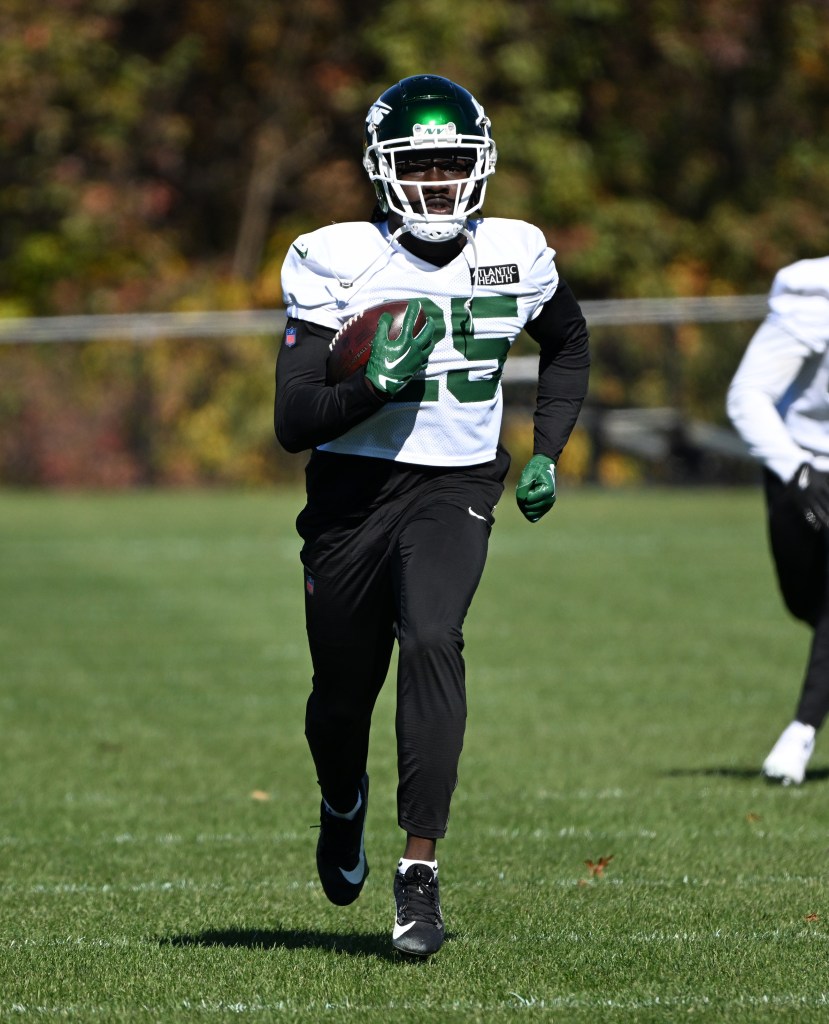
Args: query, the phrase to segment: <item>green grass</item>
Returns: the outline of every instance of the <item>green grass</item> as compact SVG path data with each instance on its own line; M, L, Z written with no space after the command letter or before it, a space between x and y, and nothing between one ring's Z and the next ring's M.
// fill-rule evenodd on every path
M808 632L787 618L777 595L766 548L759 492L676 491L608 492L565 490L553 515L534 527L521 521L509 496L501 504L487 571L467 624L469 723L449 835L439 849L449 939L440 954L425 963L400 961L390 950L391 874L402 840L396 823L392 685L380 697L371 754L372 800L367 836L372 873L361 900L345 910L327 904L314 874L317 792L302 727L309 672L293 519L302 499L297 492L87 495L0 493L0 1018L10 1020L384 1022L504 1021L825 1020L828 1005L829 887L826 877L829 758L819 745L806 786L790 791L761 784L758 766L792 711L807 649ZM611 858L601 877L591 875L584 861Z

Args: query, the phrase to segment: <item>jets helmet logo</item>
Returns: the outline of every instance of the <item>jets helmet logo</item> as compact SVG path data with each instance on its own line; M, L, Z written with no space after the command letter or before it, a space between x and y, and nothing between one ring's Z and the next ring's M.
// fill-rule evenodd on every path
M366 123L370 131L378 128L384 119L391 112L392 107L379 100L372 105L367 114Z

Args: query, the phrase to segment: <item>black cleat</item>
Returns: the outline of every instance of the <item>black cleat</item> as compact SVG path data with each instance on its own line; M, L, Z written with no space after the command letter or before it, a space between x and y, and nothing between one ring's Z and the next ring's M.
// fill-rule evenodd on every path
M445 932L439 899L439 888L437 874L427 864L415 863L403 874L397 870L394 880L394 894L396 906L396 917L392 938L393 946L401 952L419 956L428 956L438 951L443 943Z
M361 805L353 820L339 818L329 813L323 800L320 812L320 831L316 851L317 869L323 889L328 899L336 905L345 906L355 901L360 894L369 871L364 850L364 837L369 782L367 773L360 781L359 792L362 799Z

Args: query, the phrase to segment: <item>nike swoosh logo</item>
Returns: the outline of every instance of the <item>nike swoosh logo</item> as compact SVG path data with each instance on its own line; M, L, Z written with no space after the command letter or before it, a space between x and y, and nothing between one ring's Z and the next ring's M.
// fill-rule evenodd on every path
M293 247L300 257L300 258L305 259L308 254L308 250L307 246L299 246L293 243Z
M346 870L341 867L339 869L341 873L347 882L352 885L357 885L363 880L365 873L366 861L363 848L361 848L358 862L355 868L350 870Z
M474 517L480 519L478 520L486 521L486 517L475 512L470 506L468 509L469 514Z
M404 925L400 925L395 921L393 929L393 939L396 939L407 933L417 923L415 920Z
M395 360L391 361L386 356L385 363L385 367L388 369L392 369L396 367L409 353L412 349L407 349L404 353Z

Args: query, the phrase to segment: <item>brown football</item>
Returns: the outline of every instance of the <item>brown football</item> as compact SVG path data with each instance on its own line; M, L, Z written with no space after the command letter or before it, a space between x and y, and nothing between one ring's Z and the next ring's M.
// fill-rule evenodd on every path
M371 353L371 348L380 316L386 312L394 318L389 328L389 336L392 340L398 337L402 328L402 321L408 307L408 301L388 301L362 311L348 320L336 334L329 345L329 354L326 366L327 383L336 384L346 379L367 363ZM413 334L418 334L426 324L426 317L421 306L415 319Z

